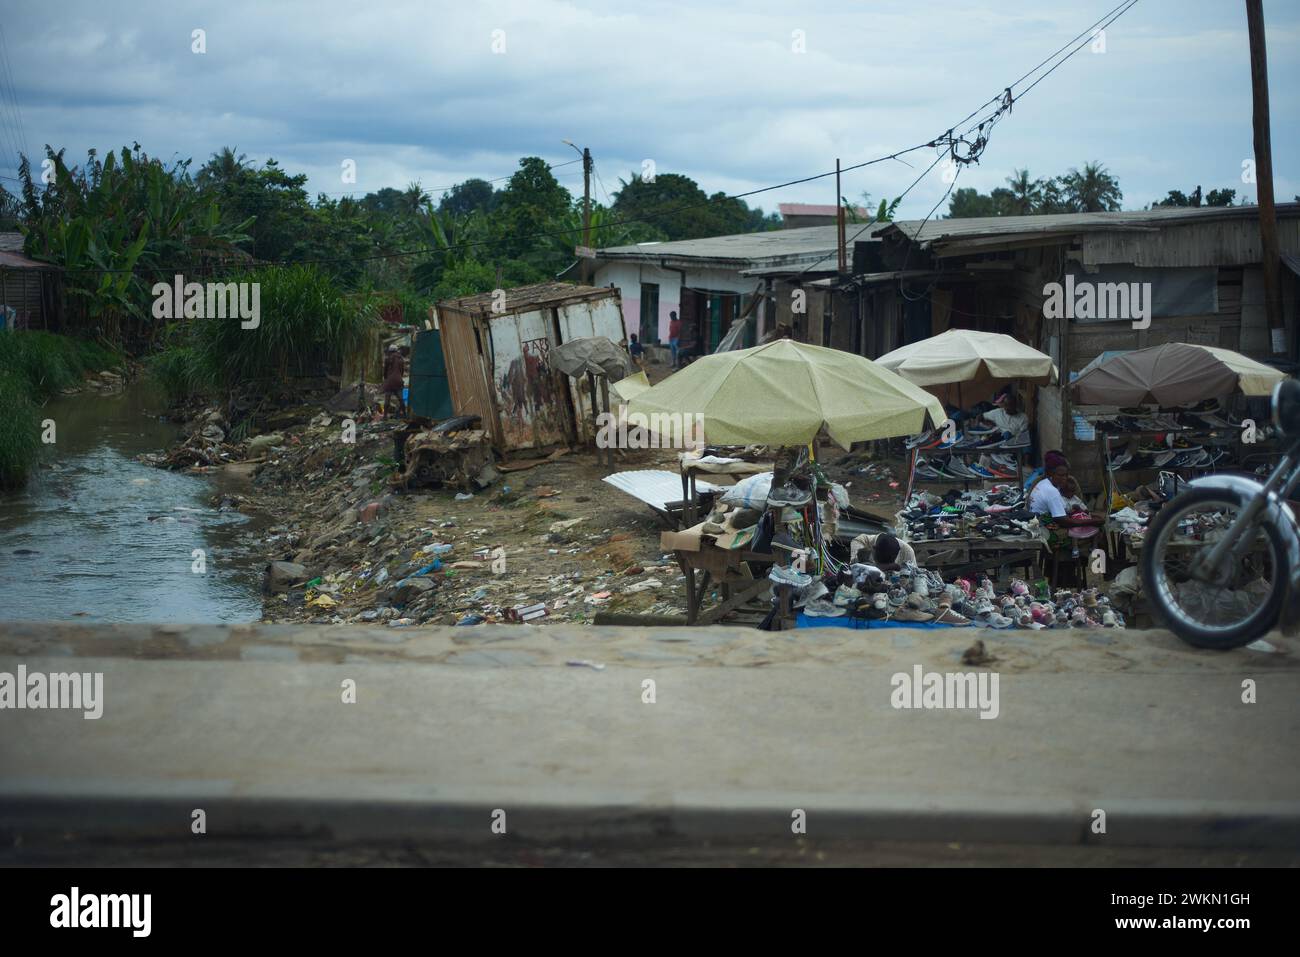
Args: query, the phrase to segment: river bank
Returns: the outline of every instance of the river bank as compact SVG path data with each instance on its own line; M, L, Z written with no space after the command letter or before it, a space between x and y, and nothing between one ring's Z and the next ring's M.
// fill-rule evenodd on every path
M397 627L422 624L470 624L511 620L514 608L545 605L535 624L590 622L600 610L676 615L686 612L681 571L659 547L660 528L647 508L600 481L607 472L590 452L573 452L525 471L506 473L490 486L468 495L453 489L403 489L395 485L394 437L403 423L331 411L317 404L282 410L273 421L277 429L239 442L218 441L226 426L216 409L205 410L188 424L189 439L154 461L193 462L187 469L246 477L247 485L232 498L233 504L270 516L263 540L265 561L274 566L263 600L264 622L379 623ZM623 468L664 467L673 463L672 451L628 454Z
M22 488L43 447L58 440L47 427L52 418L40 410L53 397L88 390L114 391L129 376L130 370L120 355L90 340L38 331L9 332L0 330L0 491Z
M162 416L166 404L147 383L124 381L130 370L99 374L45 403L39 415L55 424L56 441L44 447L23 488L0 495L0 586L6 620L76 620L114 622L248 622L260 617L260 561L259 520L239 512L225 495L226 486L218 477L161 472L137 460L138 455L168 447L178 430Z

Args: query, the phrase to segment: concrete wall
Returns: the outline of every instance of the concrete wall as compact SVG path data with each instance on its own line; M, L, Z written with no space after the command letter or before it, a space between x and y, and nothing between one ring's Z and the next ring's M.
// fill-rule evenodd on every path
M663 268L652 263L603 262L595 270L591 285L600 286L614 286L619 289L622 301L625 328L629 334L639 333L641 285L645 283L659 284L658 335L661 342L668 343L669 313L675 311L680 315L683 271ZM742 278L737 270L701 269L685 269L686 284L689 289L750 294L760 289L760 280Z

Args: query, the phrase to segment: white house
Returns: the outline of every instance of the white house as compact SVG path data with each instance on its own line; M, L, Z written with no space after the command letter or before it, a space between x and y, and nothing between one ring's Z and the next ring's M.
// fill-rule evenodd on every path
M666 242L655 242L598 249L595 260L587 260L591 286L613 286L620 290L627 333L638 335L643 344L667 343L670 313L676 312L683 323L682 346L686 351L709 352L718 344L734 319L752 312L757 314L756 330L750 337L761 336L775 321L765 295L767 284L763 278L743 277L741 271L781 267L807 267L810 280L835 272L837 265L837 228L832 225ZM581 263L565 272L565 279L580 275Z

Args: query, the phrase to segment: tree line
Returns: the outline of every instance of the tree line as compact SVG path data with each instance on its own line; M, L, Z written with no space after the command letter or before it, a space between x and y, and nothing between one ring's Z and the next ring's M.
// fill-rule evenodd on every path
M1004 185L984 194L973 188L956 189L950 197L947 218L961 218L1118 211L1122 209L1123 194L1118 179L1101 162L1088 162L1081 169L1071 168L1067 173L1047 178L1033 178L1027 169L1015 169ZM1246 200L1238 201L1235 188L1213 189L1203 194L1201 185L1188 193L1174 189L1150 207L1223 207L1248 204Z
M344 293L379 292L419 309L431 301L554 278L575 260L574 247L583 241L583 202L560 183L541 157L522 157L515 172L498 189L483 179L469 178L434 198L416 181L401 189L387 187L358 197L308 193L306 174L287 171L274 158L256 165L235 148L223 147L195 170L190 159L166 164L136 143L100 157L93 149L79 166L48 146L39 171L22 158L17 196L0 187L0 227L24 231L26 255L64 267L68 310L76 325L88 325L109 341L132 344L155 340L161 331L148 310L151 285L178 272L201 278L220 278L231 271L262 264L311 263ZM710 197L690 177L671 173L649 176L633 173L603 203L593 198L590 215L593 246L682 239L777 228L781 219L717 192Z

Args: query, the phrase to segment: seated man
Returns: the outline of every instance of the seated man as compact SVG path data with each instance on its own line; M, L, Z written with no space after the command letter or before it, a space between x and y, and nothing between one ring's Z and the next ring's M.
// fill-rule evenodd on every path
M982 418L999 430L994 441L1002 441L1015 438L1025 432L1029 427L1028 417L1020 408L1018 395L1013 392L1005 392L994 398L994 407L982 414Z
M896 570L904 564L918 565L914 549L909 543L900 541L892 534L885 532L877 535L863 534L854 538L850 545L850 563L856 563L860 552L867 549L873 564L885 572Z
M1049 526L1079 526L1103 524L1104 520L1084 512L1070 512L1064 497L1075 488L1064 461L1059 461L1033 487L1028 500L1028 510Z

